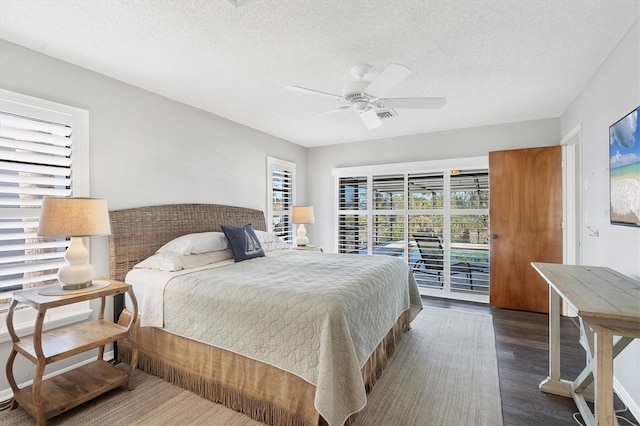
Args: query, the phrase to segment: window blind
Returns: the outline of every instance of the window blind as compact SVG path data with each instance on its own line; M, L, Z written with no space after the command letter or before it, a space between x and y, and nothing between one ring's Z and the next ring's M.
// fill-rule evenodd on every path
M451 265L452 273L458 272L452 276L452 288L465 289L470 288L472 292L488 293L489 285L489 272L488 263L490 251L489 242L489 175L487 169L471 169L467 170L452 170L450 180L450 204L452 213L450 217Z
M71 119L58 122L50 120L51 112L38 108L30 109L24 104L14 108L12 103L2 101L0 105L0 288L0 303L4 302L2 294L18 289L55 283L58 268L65 263L63 256L69 242L64 238L39 238L37 232L41 205L43 196L72 196L73 177L72 168L72 153L73 145Z
M339 179L339 186L338 249L338 253L352 253L367 254L368 240L368 184L366 175L359 177L344 177Z
M413 255L409 257L409 263L413 270L419 272L414 274L419 285L426 287L441 288L443 284L444 264L443 238L444 222L445 217L443 208L445 179L442 171L437 172L409 173L407 179L409 199L408 226L409 240L413 246ZM435 272L429 273L420 273L428 268Z
M290 216L291 210L294 203L294 194L295 164L281 160L270 158L268 160L269 180L269 218L268 218L271 228L271 232L282 238L286 243L291 243L293 239L293 227Z

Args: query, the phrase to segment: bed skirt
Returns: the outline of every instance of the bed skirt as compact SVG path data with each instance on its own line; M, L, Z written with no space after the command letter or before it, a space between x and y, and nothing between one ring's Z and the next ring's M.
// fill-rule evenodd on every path
M129 339L118 342L118 361L130 363L132 343L138 347L138 368L184 389L240 412L254 419L271 425L314 426L327 424L314 407L315 386L299 377L271 365L219 348L173 334L159 328L139 326L139 320L131 327ZM410 311L406 310L371 355L361 370L367 393L373 387L386 365L388 357L392 355L404 332L410 329ZM118 319L121 324L129 322L131 315L126 309ZM347 420L346 424L354 422L357 412Z

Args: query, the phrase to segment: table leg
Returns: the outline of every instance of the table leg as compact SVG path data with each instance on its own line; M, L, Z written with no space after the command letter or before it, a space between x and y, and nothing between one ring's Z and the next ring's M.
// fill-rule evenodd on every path
M595 332L595 369L594 373L595 379L595 417L596 421L599 426L609 425L613 426L618 424L613 405L613 335L606 332Z
M540 383L539 388L544 392L567 397L572 397L572 391L570 382L564 381L560 379L560 311L561 307L560 298L558 294L553 288L549 287L549 375L547 379Z
M15 378L13 374L13 366L17 353L15 350L12 350L8 358L6 366L6 373L7 379L12 390L15 394L19 389L16 383ZM12 402L11 407L12 410L18 408L18 403L15 398L12 398Z

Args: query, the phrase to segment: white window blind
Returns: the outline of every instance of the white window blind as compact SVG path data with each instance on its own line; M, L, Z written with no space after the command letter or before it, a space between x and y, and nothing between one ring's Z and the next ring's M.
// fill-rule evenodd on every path
M489 292L489 271L488 264L490 251L489 244L489 174L487 169L464 169L462 170L452 170L450 180L450 203L451 213L450 218L449 237L451 244L451 272L457 272L451 283L453 289L462 289L469 288L473 291L480 292Z
M268 224L270 231L282 238L288 243L291 243L293 238L293 225L290 217L291 209L294 204L295 163L268 157L267 162L268 175L267 179L268 185Z
M51 109L55 104L2 91L0 102L0 304L7 302L13 290L55 283L58 268L64 264L64 253L69 243L66 238L39 238L37 234L41 203L44 196L74 196L74 182L76 178L75 155L74 123L83 118L66 112Z
M338 229L338 253L352 253L367 254L368 246L368 219L369 215L368 210L368 182L366 176L357 176L355 177L341 177L338 184L339 186L338 204L339 202Z

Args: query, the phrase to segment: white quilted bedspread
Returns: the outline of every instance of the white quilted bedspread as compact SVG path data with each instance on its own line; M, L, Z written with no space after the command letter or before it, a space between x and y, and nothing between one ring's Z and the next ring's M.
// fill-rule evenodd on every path
M413 306L414 316L422 307L417 287L409 268L403 260L387 256L366 256L293 251L281 256L264 257L172 277L164 288L163 328L174 333L223 348L273 365L297 375L316 386L315 407L330 425L341 425L349 415L362 409L366 403L366 394L360 370L373 351L403 312Z

